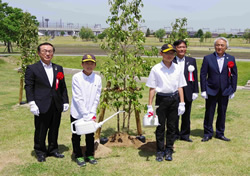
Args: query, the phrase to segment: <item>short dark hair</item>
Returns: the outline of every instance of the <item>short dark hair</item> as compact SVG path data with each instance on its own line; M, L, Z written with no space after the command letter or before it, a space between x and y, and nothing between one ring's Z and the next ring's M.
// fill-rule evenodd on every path
M184 43L186 46L187 48L187 44L186 41L182 40L178 40L173 43L173 44L175 47L181 44L182 43Z
M55 52L55 48L54 47L51 43L45 42L43 43L41 43L37 48L37 50L40 54L40 47L44 45L51 45L49 46L53 47L53 52Z

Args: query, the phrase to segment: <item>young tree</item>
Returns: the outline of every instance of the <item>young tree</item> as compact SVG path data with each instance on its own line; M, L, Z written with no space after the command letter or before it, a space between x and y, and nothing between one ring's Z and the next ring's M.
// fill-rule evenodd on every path
M82 27L79 33L79 35L82 40L85 39L88 41L90 39L94 37L94 35L93 31L89 28Z
M144 33L139 30L139 24L143 22L142 17L140 13L140 8L143 7L142 0L109 0L110 10L111 16L108 17L107 22L109 25L107 32L106 40L102 43L101 48L109 52L108 56L112 60L112 64L109 62L106 63L103 68L101 73L103 74L107 81L110 81L112 86L110 91L103 94L106 98L108 96L112 107L115 108L115 111L122 109L126 111L126 113L123 113L123 128L125 128L125 124L127 119L127 131L129 131L129 127L131 114L135 108L139 113L142 106L139 101L140 98L142 98L142 92L143 86L137 84L136 78L139 79L143 76L147 76L150 69L148 67L149 63L142 56L144 52L143 44L145 41ZM117 123L117 129L120 133L120 120L118 114Z
M204 35L202 34L204 34L202 29L200 29L195 33L195 37L200 38Z
M205 42L206 40L207 39L212 37L212 33L208 31L204 34Z
M245 30L243 36L243 37L246 41L246 43L250 43L250 29L248 28L246 29Z
M147 28L146 35L146 37L149 37L151 33L150 34L150 30L151 29Z
M156 31L155 34L156 38L160 39L159 40L159 42L162 42L163 41L163 37L166 35L166 31L164 29L160 29Z
M19 103L23 102L22 101L23 89L23 80L27 65L29 65L37 61L38 59L36 52L36 48L38 44L38 22L36 19L36 17L27 12L25 12L21 21L20 22L20 29L22 29L17 37L17 45L19 48L21 52L20 63L21 68L20 75L20 84L19 99Z
M219 37L223 37L227 38L227 33L223 33L219 34Z
M60 33L61 36L64 36L65 34L64 30L63 32L62 30Z
M175 22L171 24L172 28L172 31L169 37L165 42L168 43L172 43L177 40L185 40L187 43L188 44L187 40L188 36L187 29L186 30L187 22L187 18L177 18Z
M0 0L0 41L2 41L6 43L8 52L9 53L13 51L12 48L12 43L13 43L17 42L19 33L22 29L20 27L20 23L23 17L23 13L21 9L17 8L10 7L7 3L2 3L2 1Z
M75 36L74 34L72 37L74 40L74 42L77 38L76 34Z

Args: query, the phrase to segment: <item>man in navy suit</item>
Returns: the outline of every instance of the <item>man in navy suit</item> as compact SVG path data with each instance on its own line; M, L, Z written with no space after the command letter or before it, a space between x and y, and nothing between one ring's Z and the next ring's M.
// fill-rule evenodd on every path
M218 104L217 114L218 113L216 124L216 138L226 141L231 141L224 136L225 127L226 113L228 102L228 100L233 98L237 87L237 69L235 60L234 56L228 55L230 54L224 53L229 46L228 40L223 37L219 37L214 41L215 52L211 54L204 57L201 69L200 77L201 91L201 95L206 101L206 105L204 124L204 136L201 142L205 142L212 139L213 133L213 121L216 105Z
M183 140L188 142L192 142L192 141L189 136L190 136L190 118L192 102L194 100L198 97L198 91L199 93L198 84L197 70L196 61L194 58L185 56L187 48L187 43L183 40L178 40L173 43L176 49L176 56L173 61L174 62L178 64L181 68L184 74L187 84L187 86L183 87L184 93L185 108L185 112L182 116L181 130L179 132L179 118L176 122L176 139L178 139Z
M66 85L64 78L63 71L62 67L51 62L55 50L52 44L48 43L43 43L38 46L38 54L41 60L34 64L27 66L25 74L25 83L26 97L28 102L30 106L30 110L34 115L35 132L34 141L34 149L37 156L37 160L40 162L46 161L46 156L53 156L57 158L63 158L65 155L60 154L58 150L58 142L57 144L59 125L60 127L61 115L61 111L68 111L69 103ZM45 142L47 133L48 131L48 149L47 151L46 146Z

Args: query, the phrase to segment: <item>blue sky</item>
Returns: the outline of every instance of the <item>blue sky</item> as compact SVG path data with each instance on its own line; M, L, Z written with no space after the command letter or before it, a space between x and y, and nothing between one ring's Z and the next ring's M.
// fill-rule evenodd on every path
M143 18L146 22L142 25L154 30L166 27L170 27L176 18L181 18L186 17L188 20L188 28L195 30L208 28L211 32L224 30L227 31L231 31L231 29L236 29L242 31L247 28L250 28L250 0L177 0L179 1L171 0L143 0L144 7L141 9ZM42 17L49 18L50 22L59 22L61 19L64 24L71 22L76 24L93 26L95 24L100 24L104 27L107 27L106 20L110 14L109 9L108 0L2 0L2 2L6 2L13 7L17 7L29 12L33 15L37 17L38 21L42 21Z

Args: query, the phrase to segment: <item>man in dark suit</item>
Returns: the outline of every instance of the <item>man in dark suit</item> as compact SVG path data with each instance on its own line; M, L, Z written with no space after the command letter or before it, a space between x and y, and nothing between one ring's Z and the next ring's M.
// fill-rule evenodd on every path
M205 142L212 139L213 133L213 121L216 105L218 103L218 108L217 110L218 114L216 124L216 138L226 141L231 141L224 136L225 127L226 113L228 102L228 100L233 98L237 87L237 69L234 56L228 55L230 54L224 53L229 46L227 39L223 37L219 37L214 41L215 52L211 54L204 57L201 69L200 77L201 91L201 95L206 101L206 106L204 124L204 136L201 142Z
M173 45L175 46L176 50L176 56L173 61L179 65L183 71L187 84L187 86L183 87L184 93L185 108L185 112L182 116L181 125L181 129L179 132L179 118L176 122L176 139L178 139L183 140L188 142L192 142L192 141L189 136L190 136L190 118L192 102L194 100L198 97L198 93L199 91L198 87L197 70L196 61L194 58L185 56L187 48L187 43L183 40L176 40Z
M27 100L30 106L30 110L34 115L35 132L34 141L34 149L37 156L37 160L40 162L46 161L46 156L53 156L57 158L63 158L65 155L60 154L58 150L58 142L57 144L59 125L60 127L61 115L61 111L68 111L69 103L66 85L64 78L63 71L62 67L51 62L55 50L52 44L48 43L43 43L38 46L38 54L41 60L34 64L27 66L25 74L25 87ZM47 150L45 142L47 133L48 131L48 148Z

